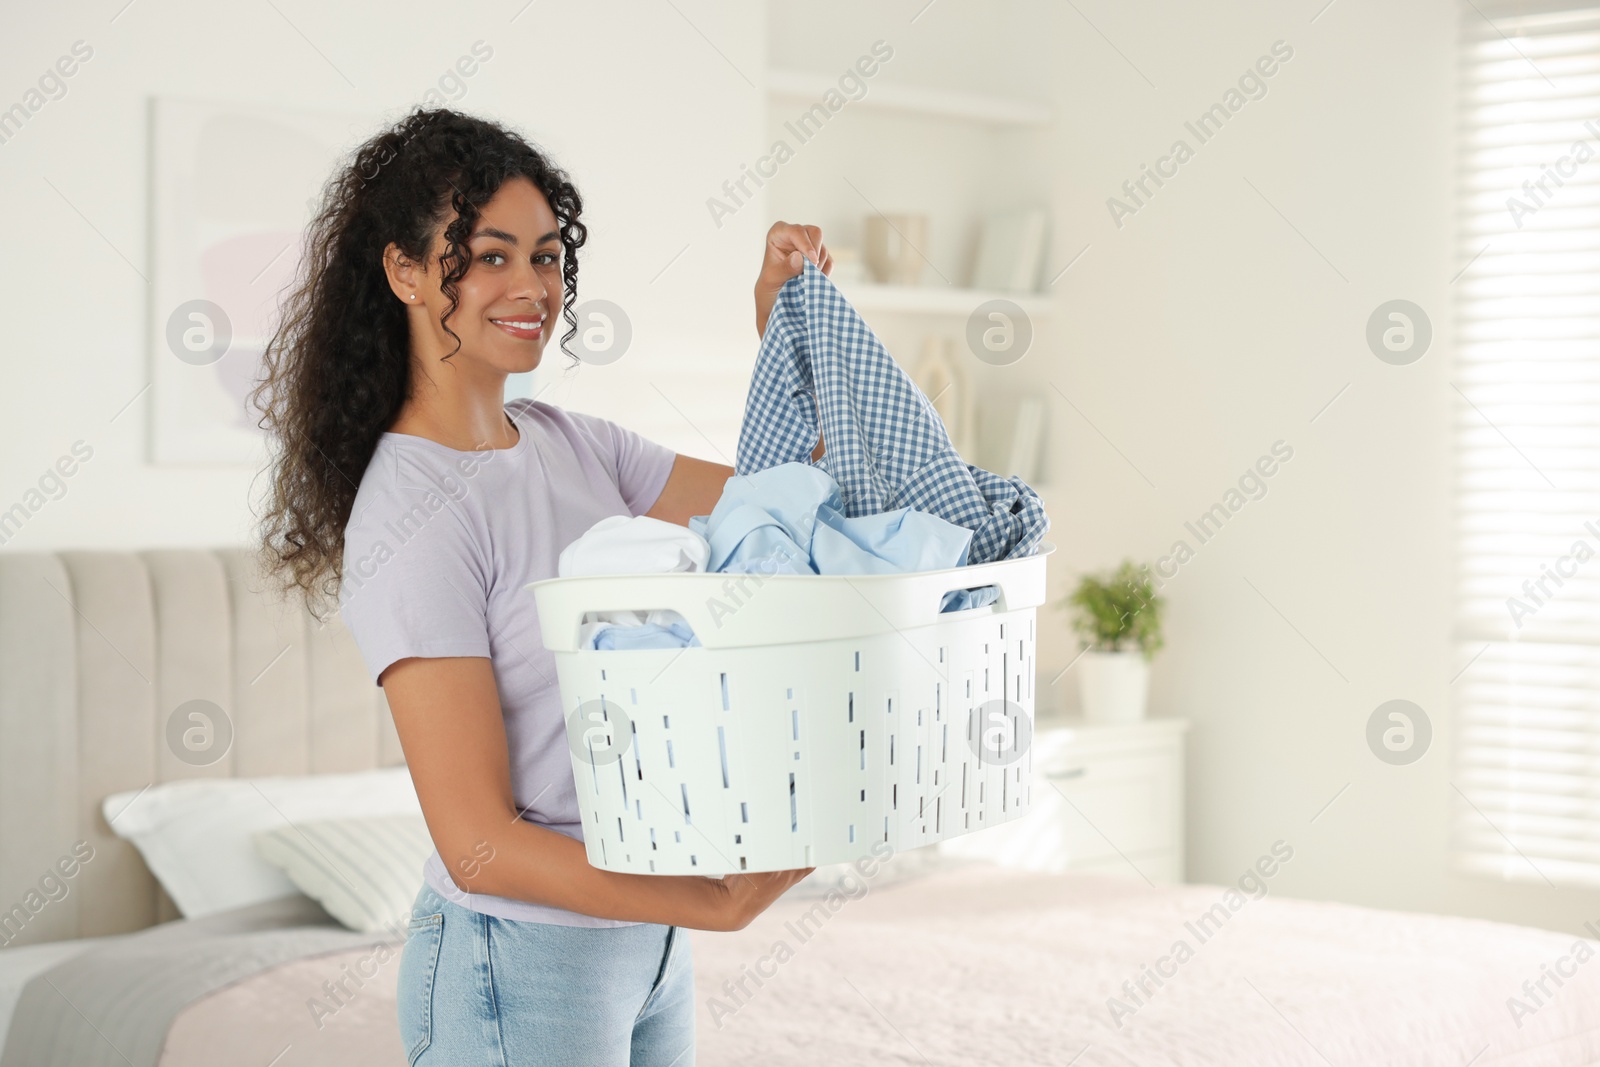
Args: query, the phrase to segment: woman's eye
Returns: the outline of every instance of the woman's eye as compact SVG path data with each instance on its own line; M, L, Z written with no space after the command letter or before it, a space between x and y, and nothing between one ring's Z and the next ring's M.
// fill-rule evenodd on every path
M554 265L559 259L559 255L555 253L540 253L534 258L537 260L544 260L546 265Z
M489 252L480 257L480 261L493 265L497 265L504 260L504 256L498 252Z

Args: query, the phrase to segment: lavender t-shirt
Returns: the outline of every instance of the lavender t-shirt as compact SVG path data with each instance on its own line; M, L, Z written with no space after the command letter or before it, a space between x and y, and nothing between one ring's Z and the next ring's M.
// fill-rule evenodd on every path
M521 434L512 448L465 452L413 435L385 432L362 478L345 532L340 612L375 683L387 666L404 657L490 657L508 739L513 797L525 820L583 840L554 660L541 639L534 595L525 584L556 575L559 552L603 517L643 514L660 496L675 459L675 452L608 420L519 397L505 406ZM507 918L576 926L634 925L514 899L463 893L453 884L436 850L424 864L424 879L435 891L476 911ZM433 713L450 715L447 704Z

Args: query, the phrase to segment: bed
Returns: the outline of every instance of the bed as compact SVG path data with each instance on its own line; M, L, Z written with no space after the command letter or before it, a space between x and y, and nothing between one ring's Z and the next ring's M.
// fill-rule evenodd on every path
M1570 935L1472 919L1401 913L1336 904L1250 896L1231 916L1199 925L1233 886L1156 886L1107 875L1032 873L972 862L875 889L820 913L817 900L784 898L745 930L729 935L694 932L700 1067L760 1063L765 1067L826 1063L931 1065L1072 1064L1076 1067L1399 1064L1450 1067L1547 1067L1600 1063L1600 965L1576 964L1576 975L1518 1026L1506 1007L1523 983L1574 950ZM1194 950L1182 963L1170 950L1180 938ZM780 941L794 954L780 964Z
M1228 886L1152 887L1132 878L1014 871L930 848L899 855L869 878L801 885L742 932L694 932L699 1064L1014 1064L1139 1065L1388 1063L1536 1067L1600 1063L1600 968L1574 936L1497 923L1285 899ZM294 896L184 920L134 848L110 831L100 806L106 795L184 777L334 774L402 764L381 691L371 685L347 633L263 594L243 549L0 554L0 910L24 898L74 841L89 841L96 854L0 947L0 1063L182 1067L223 1062L282 1066L404 1063L393 1016L397 939L345 929L310 898ZM198 696L226 704L236 733L226 757L202 767L175 758L163 739L168 710Z

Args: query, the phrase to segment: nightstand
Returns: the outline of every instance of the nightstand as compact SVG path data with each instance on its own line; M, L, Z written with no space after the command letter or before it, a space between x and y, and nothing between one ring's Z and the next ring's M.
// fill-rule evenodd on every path
M1081 720L1047 716L1037 719L1032 744L1033 786L1029 811L1017 820L940 843L941 853L984 858L1005 866L1042 871L1084 871L1139 878L1140 872L1152 882L1174 884L1182 882L1184 862L1184 741L1189 721L1171 718L1148 719L1124 725L1092 725Z

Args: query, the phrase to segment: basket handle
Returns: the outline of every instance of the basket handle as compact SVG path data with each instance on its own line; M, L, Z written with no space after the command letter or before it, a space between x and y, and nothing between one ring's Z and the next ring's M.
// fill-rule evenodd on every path
M546 646L554 650L578 649L577 638L584 616L591 612L671 610L678 613L707 647L715 647L718 643L712 635L719 629L705 602L707 597L719 594L722 574L710 575L700 571L687 583L664 584L657 580L668 575L636 575L592 576L581 579L561 578L531 583L527 588L534 590L539 599L540 624Z
M963 585L955 588L977 593L987 589L996 589L997 596L996 600L989 604L949 610L943 610L943 599L956 589L947 590L939 595L935 603L937 613L942 616L956 615L966 611L976 611L981 607L992 608L997 612L1004 612L1004 590L995 583L991 582L977 587Z
M706 648L789 643L819 639L817 624L808 614L814 605L858 616L863 628L847 623L830 627L830 633L865 632L887 620L897 628L925 625L963 613L939 611L944 595L955 590L995 586L999 592L991 611L998 613L1038 606L1044 599L1044 557L1055 546L1045 545L1031 557L991 562L942 571L870 576L814 576L819 586L812 590L810 578L778 575L772 593L747 595L744 586L737 591L743 600L733 600L725 583L742 581L742 575L711 572L553 578L536 581L525 586L537 596L542 637L552 651L575 651L582 617L586 612L659 609L679 612Z
M969 608L946 612L940 610L945 596L952 591L992 588L998 592L993 605L982 605L998 613L1009 610L1014 602L1022 602L1021 590L1015 587L1015 579L1009 581L1003 572L999 574L971 573L975 568L964 568L952 572L931 574L922 595L931 598L930 611L933 619L945 618L980 609Z

